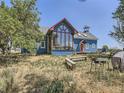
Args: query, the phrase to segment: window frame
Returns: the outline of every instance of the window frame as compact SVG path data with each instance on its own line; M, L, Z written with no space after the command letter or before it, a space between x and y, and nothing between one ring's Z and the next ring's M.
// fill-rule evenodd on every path
M90 44L88 43L86 43L85 47L86 45L86 49L90 49Z
M56 27L56 29L52 32L55 33L56 35L60 37L56 37L55 36L53 37L53 48L54 50L72 50L73 49L73 43L72 43L72 46L70 41L72 41L73 42L73 34L71 33L71 29L66 24L63 23L62 24ZM57 43L56 41L59 41L59 43L60 45L56 45ZM70 40L71 38L72 40ZM71 37L72 37L72 38Z
M92 48L96 48L96 44L93 43L92 46Z
M41 41L41 45L40 48L45 48L46 47L45 42L46 41ZM44 43L44 46L42 46L42 43Z

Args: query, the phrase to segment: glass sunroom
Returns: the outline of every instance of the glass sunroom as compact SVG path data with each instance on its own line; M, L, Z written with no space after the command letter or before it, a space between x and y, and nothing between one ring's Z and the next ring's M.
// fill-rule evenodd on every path
M69 54L67 53L72 53L72 52L74 48L74 34L76 31L69 22L65 19L61 21L57 24L50 28L47 34L47 52L53 54L59 53L63 54L61 53L65 53Z

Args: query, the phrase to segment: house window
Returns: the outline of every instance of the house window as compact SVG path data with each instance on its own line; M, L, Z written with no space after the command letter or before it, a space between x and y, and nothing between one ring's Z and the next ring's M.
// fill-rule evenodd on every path
M89 44L89 48L92 48L92 44Z
M94 44L92 44L92 48L96 48L96 45Z
M41 48L45 48L45 41L41 41Z
M86 44L86 49L89 49L89 44Z

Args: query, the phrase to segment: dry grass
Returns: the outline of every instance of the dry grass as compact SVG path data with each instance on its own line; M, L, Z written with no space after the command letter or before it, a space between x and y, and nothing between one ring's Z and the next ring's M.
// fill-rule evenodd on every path
M65 57L60 57L48 55L43 55L41 56L33 56L29 57L25 60L22 62L18 62L17 64L7 65L7 67L1 67L0 70L0 93L124 93L124 74L121 73L121 74L116 71L115 72L111 71L109 71L105 68L106 69L102 70L98 67L99 68L95 71L89 72L90 68L90 61L84 62L79 62L76 64L76 68L72 71L69 71L66 67L64 63L65 61Z

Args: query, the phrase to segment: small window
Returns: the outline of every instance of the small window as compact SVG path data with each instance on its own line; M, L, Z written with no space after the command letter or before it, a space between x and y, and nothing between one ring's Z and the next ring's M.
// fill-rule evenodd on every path
M86 49L89 49L89 44L86 44Z
M94 44L92 44L92 48L96 48L96 45Z
M92 48L92 44L90 44L89 47Z
M41 48L45 48L45 41L42 41L41 44Z

